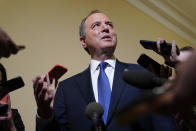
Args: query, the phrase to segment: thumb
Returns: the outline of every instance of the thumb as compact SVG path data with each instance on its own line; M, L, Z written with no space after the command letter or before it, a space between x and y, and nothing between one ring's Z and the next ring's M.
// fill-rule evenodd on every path
M55 78L53 78L52 83L52 87L56 88L55 87L56 83L55 85L56 81Z

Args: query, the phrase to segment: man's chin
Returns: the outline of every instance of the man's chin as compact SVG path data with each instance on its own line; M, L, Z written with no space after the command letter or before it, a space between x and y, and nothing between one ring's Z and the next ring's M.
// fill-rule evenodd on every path
M105 41L101 44L105 47L115 47L116 45L117 44L112 41Z

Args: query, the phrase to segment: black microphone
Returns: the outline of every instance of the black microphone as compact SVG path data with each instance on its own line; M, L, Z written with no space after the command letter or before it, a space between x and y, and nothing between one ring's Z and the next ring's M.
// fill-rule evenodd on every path
M101 104L94 102L90 102L92 103L89 103L86 107L85 113L88 118L93 122L94 130L97 131L102 131L103 129L102 114L103 116L104 110Z
M146 89L153 89L153 88L163 85L166 81L167 83L167 79L158 77L155 75L153 73L141 70L129 70L125 69L123 73L123 77L124 81L128 83L129 84L130 84L139 88Z

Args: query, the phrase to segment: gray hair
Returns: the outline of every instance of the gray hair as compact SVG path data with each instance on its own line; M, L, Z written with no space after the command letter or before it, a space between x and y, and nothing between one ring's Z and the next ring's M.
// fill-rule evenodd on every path
M98 10L94 10L90 12L87 16L83 18L79 27L79 33L80 37L85 37L86 33L85 32L85 23L87 18L93 14L97 13L101 13L102 12Z

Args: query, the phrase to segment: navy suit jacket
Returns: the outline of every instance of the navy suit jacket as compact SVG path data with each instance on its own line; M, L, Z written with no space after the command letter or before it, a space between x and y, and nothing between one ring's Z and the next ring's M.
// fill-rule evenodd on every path
M90 73L90 69L89 66L86 70L59 83L59 86L56 93L54 103L54 110L55 118L58 124L59 128L63 131L69 130L70 131L90 131L92 128L92 122L86 117L85 113L85 109L87 105L91 102L95 101L92 85ZM116 123L115 116L115 112L117 111L129 103L135 100L142 95L145 91L134 87L124 82L122 78L122 74L125 68L132 70L144 70L141 66L134 64L129 64L120 62L117 60L115 68L114 76L113 85L110 104L108 117L106 125L106 130L109 131L175 131L176 127L174 122L172 118L155 114L146 117L132 124L119 128Z

